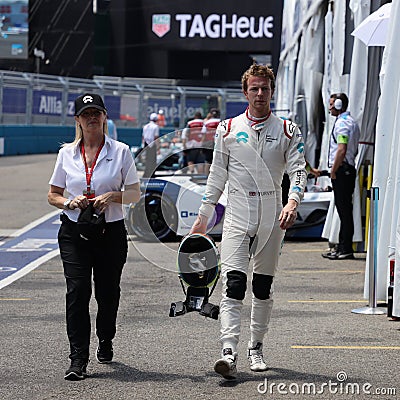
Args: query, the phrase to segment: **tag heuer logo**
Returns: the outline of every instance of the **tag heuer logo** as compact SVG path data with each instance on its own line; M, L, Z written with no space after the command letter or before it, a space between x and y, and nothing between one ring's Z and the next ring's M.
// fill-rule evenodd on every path
M157 36L161 38L162 37L170 31L170 26L171 16L168 14L154 14L152 17L152 30Z

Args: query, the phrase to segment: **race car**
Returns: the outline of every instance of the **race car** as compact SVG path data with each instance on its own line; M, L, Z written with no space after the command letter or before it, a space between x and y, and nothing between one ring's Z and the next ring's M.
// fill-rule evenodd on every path
M207 176L187 173L186 164L182 162L183 152L181 137L181 131L177 130L166 134L159 138L157 161L157 165L154 178L141 178L141 199L137 204L126 207L126 225L129 233L143 240L165 240L187 235L198 214L198 210L205 191ZM286 237L301 238L317 238L321 236L323 227L330 202L333 196L332 192L323 191L315 184L315 179L310 175L304 198L297 211L297 218L293 226L286 231ZM226 203L226 197L223 193L216 207L214 214L209 223L209 235L217 237L221 236ZM146 149L132 147L131 150L135 158L135 163L138 170L143 170L146 157Z
M165 240L187 235L198 214L198 210L204 193L207 177L202 175L191 175L176 174L168 176L162 176L141 180L142 197L138 203L127 207L126 214L126 223L128 232L144 240ZM332 192L310 192L305 193L304 198L297 211L297 219L294 224L286 233L287 238L317 238L321 235L326 216L332 196ZM221 236L226 203L226 197L223 193L216 207L214 214L209 223L209 235L217 237Z
M303 200L297 209L297 217L295 222L292 227L286 230L285 238L320 238L322 233L330 203L333 198L333 192L329 191L319 191L317 192L305 192Z
M198 210L205 190L206 177L201 175L177 175L165 176L141 180L141 186L142 196L140 200L137 204L129 206L126 215L126 224L129 233L134 234L138 237L145 240L163 240L177 236L184 236L189 233L190 229L198 214ZM210 235L218 236L222 234L222 225L226 202L225 196L221 196L220 202L216 206L214 214L209 223Z

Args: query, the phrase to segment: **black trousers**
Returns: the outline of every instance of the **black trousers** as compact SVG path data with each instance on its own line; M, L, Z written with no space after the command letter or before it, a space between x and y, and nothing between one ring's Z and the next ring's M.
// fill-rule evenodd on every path
M339 242L337 250L344 253L352 253L353 251L352 247L354 230L353 213L353 194L355 186L356 171L354 167L348 164L344 164L338 168L336 175L336 179L332 180L335 204L340 220Z
M62 222L58 235L58 239L67 287L66 300L66 313L67 333L70 344L70 359L83 358L88 360L91 329L89 309L89 305L92 293L92 273L94 285L94 293L97 304L96 329L96 334L100 340L112 340L116 332L116 320L120 297L120 283L122 271L127 257L127 239L125 226L123 220L107 223L104 238L98 241L88 241L80 237L77 228L77 224L69 220L63 213L60 218Z
M157 144L153 143L152 146L146 145L145 150L145 170L143 174L143 177L149 178L154 176L157 168L157 150L156 145Z

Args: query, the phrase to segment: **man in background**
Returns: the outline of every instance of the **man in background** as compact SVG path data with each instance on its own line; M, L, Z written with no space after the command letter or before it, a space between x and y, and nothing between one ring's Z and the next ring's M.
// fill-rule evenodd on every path
M158 149L159 144L157 140L159 137L159 127L157 123L158 116L155 112L150 115L150 121L143 127L142 138L142 146L144 150L145 156L145 169L143 177L148 178L153 177L157 166L157 161L156 161Z
M340 221L339 242L336 249L322 254L323 257L333 260L352 259L354 258L352 243L353 244L354 225L353 218L353 194L355 186L356 171L355 166L355 159L358 149L358 145L360 134L360 130L356 122L347 110L349 101L347 95L343 93L338 93L330 95L329 106L329 113L336 118L331 134L329 145L328 163L334 196L335 206L339 216Z
M115 140L118 140L118 137L116 125L112 119L107 116L107 121L108 133L111 138Z

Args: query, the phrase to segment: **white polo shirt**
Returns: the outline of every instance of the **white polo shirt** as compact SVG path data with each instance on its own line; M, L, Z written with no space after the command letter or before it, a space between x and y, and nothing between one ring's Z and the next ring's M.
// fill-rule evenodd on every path
M153 147L154 143L154 142L159 136L159 126L153 121L148 122L143 128L143 132L142 133L143 139L145 142L149 147Z
M133 157L129 147L125 144L114 140L106 136L105 143L99 155L92 175L91 184L91 189L95 191L96 196L112 191L121 191L125 185L131 185L139 182ZM80 143L74 145L68 145L60 149L58 155L53 173L50 179L49 184L65 189L68 193L68 198L72 199L81 194L86 190L86 173L80 150ZM112 202L106 209L106 222L112 222L120 220L124 218L122 204ZM72 210L63 210L69 219L76 222L80 212L79 208Z
M349 112L342 112L336 119L330 138L328 160L328 167L331 168L334 162L339 144L346 144L347 146L346 153L344 161L353 166L355 166L355 160L358 150L358 144L360 136L360 130L358 125Z

